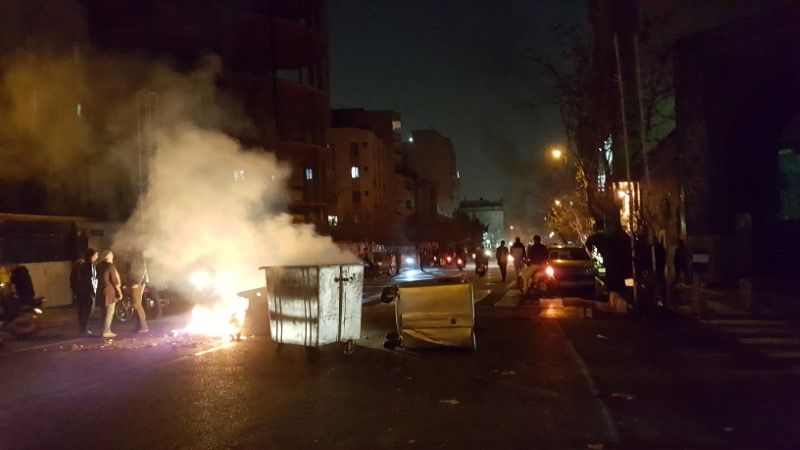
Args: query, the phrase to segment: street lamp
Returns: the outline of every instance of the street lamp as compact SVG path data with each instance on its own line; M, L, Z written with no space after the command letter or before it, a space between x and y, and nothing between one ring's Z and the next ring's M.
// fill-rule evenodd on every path
M561 206L561 201L557 199L554 202L556 206Z
M552 150L551 148L551 156L556 159L560 159L563 155L562 151L561 150L557 148L553 148Z

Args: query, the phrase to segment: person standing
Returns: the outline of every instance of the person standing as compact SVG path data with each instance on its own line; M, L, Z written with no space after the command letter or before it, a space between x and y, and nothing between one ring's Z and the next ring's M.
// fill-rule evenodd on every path
M96 266L98 282L96 297L99 302L104 313L104 327L102 335L103 338L112 338L117 335L111 331L111 325L114 314L116 302L122 298L121 282L119 274L113 263L114 254L108 250L103 252L101 262Z
M136 250L132 253L127 273L128 275L128 284L130 282L133 307L137 314L134 332L145 333L149 332L146 316L143 306L143 296L146 285L149 281L149 276L143 252Z
M10 280L14 288L18 301L20 305L30 306L34 304L35 293L31 278L27 267L23 265L16 265L12 270Z
M673 259L674 271L674 283L679 286L683 286L685 282L688 283L688 276L686 268L687 258L687 249L683 239L678 239Z
M509 250L505 245L505 241L502 240L499 247L496 250L495 257L496 255L497 262L500 269L502 280L504 282L506 281Z
M513 258L513 261L517 277L520 276L523 265L525 259L526 251L526 247L521 241L520 237L516 237L514 244L511 246L510 253Z
M96 269L94 263L97 261L98 255L94 249L90 248L86 250L84 257L73 266L73 273L71 276L71 283L74 283L73 291L78 308L78 318L80 333L84 335L90 335L94 334L88 328L88 323L95 305L96 295L98 283Z

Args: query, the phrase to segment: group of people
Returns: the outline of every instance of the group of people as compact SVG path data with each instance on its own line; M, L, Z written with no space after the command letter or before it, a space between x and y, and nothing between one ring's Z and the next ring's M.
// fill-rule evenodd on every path
M94 334L88 327L91 316L95 306L99 306L103 312L104 323L102 338L112 338L117 335L111 331L111 327L117 302L123 298L122 281L119 272L114 263L114 254L109 250L104 251L100 255L94 248L90 248L85 251L84 257L74 263L70 276L70 284L73 294L73 298L78 307L78 322L81 334L89 336ZM149 280L145 263L142 255L134 255L131 261L129 275L132 291L132 301L136 314L137 324L134 331L141 333L145 333L149 331L145 314L142 304L142 298L146 284Z
M505 240L501 241L500 245L496 250L495 254L503 282L506 281L509 256L513 258L514 266L517 276L521 276L526 265L529 269L525 273L535 273L539 266L547 262L548 256L546 247L541 242L541 236L535 235L533 239L533 243L526 247L521 241L520 237L516 237L510 249L505 244Z

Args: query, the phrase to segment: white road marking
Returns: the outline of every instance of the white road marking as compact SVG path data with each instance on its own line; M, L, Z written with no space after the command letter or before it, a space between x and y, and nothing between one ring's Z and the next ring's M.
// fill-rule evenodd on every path
M740 338L739 341L745 344L750 345L800 345L800 339L796 338L787 338L765 337L761 337L757 338Z
M499 301L494 304L495 307L505 307L509 308L511 307L515 307L519 304L520 298L520 293L515 290L508 290L505 294Z

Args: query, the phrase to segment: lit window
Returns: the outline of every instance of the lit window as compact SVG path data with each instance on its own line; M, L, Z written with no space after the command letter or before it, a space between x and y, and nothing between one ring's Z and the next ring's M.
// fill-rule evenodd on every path
M306 168L305 171L305 179L308 180L313 180L313 169L309 168Z
M460 171L456 171L456 175L457 179L460 179Z
M351 177L352 179L356 179L360 177L359 167L357 166L352 166L351 169Z
M245 177L245 171L243 170L235 170L233 176L234 174L234 180L235 182L239 182L244 181Z
M338 216L334 215L328 215L328 222L329 226L334 227L338 226Z

